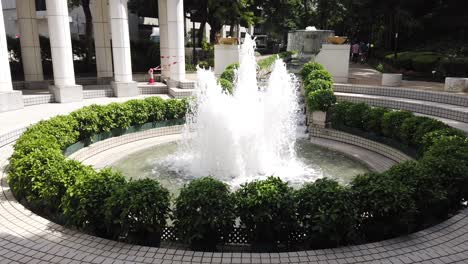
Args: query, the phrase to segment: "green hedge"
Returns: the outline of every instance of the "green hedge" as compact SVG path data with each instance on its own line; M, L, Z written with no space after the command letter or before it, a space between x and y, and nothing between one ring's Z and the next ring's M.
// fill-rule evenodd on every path
M336 97L333 91L333 84L332 77L329 72L327 72L321 64L314 62L309 62L305 64L300 72L303 81L303 85L305 93L305 97L309 110L314 111L320 111L327 112L329 108L333 106L336 102Z
M351 128L365 135L386 138L417 149L419 160L402 163L383 173L370 173L358 176L346 187L332 180L322 179L296 190L280 179L273 177L244 184L234 193L224 184L210 177L195 180L184 187L172 206L169 192L155 180L126 181L121 174L106 169L98 172L76 161L66 159L62 152L67 146L81 139L117 128L183 117L187 109L187 102L182 100L161 100L153 97L142 100L132 100L125 103L102 106L93 105L76 111L67 116L58 116L30 127L15 144L10 163L8 182L17 199L33 210L57 221L100 236L151 246L159 245L161 233L171 218L179 239L197 249L216 249L216 244L239 222L254 250L265 251L277 250L278 245L287 246L305 242L309 247L320 248L374 241L409 233L441 221L459 209L462 201L468 198L468 150L468 140L462 132L430 118L415 116L411 113L344 102L334 104L330 109L332 125L337 129Z

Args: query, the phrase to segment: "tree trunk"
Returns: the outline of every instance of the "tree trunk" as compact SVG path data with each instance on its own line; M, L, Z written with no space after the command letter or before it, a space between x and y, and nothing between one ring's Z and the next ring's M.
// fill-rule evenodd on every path
M90 0L81 0L82 5L85 16L86 24L86 31L85 40L87 49L86 54L86 64L89 65L91 64L94 47L93 46L93 29L92 16L90 8Z
M197 45L198 47L202 47L202 44L204 37L206 22L205 20L204 20L200 22L200 27L198 33L198 41Z

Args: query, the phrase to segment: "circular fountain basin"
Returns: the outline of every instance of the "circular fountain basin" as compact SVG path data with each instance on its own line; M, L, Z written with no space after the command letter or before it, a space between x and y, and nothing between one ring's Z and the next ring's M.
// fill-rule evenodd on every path
M120 170L128 179L138 179L151 178L157 180L172 193L176 195L183 186L196 177L190 175L179 168L174 168L171 159L177 157L178 141L160 144L140 150L118 160L111 165L114 169ZM305 175L298 175L293 178L288 177L289 175L275 175L290 183L295 189L308 182L312 182L319 178L326 177L335 179L344 184L349 183L356 175L368 172L371 170L363 163L345 154L315 145L306 139L299 139L296 143L296 152L298 161L304 166ZM263 179L270 175L258 175L246 178L242 177L227 179L221 179L235 189L242 183L250 180ZM277 174L283 174L288 173L288 168L286 168Z

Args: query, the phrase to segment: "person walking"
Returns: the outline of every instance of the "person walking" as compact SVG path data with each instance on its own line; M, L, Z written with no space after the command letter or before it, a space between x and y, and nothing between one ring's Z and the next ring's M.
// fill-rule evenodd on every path
M354 45L353 43L351 50L352 48L352 62L354 63L358 63L358 59L360 51L360 46L357 41Z

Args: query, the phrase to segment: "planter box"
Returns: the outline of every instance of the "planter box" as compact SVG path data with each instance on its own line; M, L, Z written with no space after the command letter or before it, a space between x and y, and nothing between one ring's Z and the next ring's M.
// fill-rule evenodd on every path
M326 124L326 120L327 114L326 112L319 111L315 111L311 113L312 121L312 126L318 127L325 128Z
M451 77L447 77L445 80L445 88L444 90L448 92L468 92L468 78L461 78Z
M394 74L384 73L382 76L382 86L386 86L397 87L401 86L402 82L402 74Z

